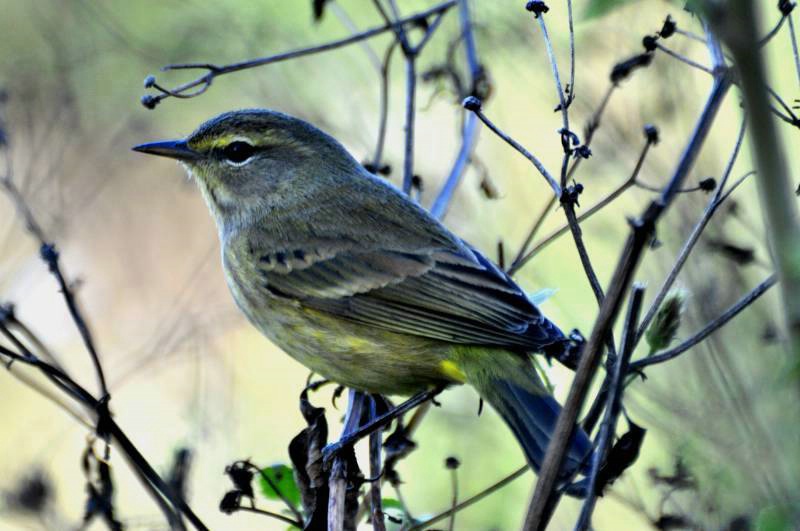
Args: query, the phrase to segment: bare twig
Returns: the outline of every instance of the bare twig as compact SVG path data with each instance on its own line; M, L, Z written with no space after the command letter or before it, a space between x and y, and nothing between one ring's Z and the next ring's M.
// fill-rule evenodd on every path
M407 531L420 531L427 528L436 523L441 521L481 500L512 482L529 471L530 467L528 465L524 465L499 481L493 484L487 488L459 503L454 507L440 513L419 524L413 526Z
M443 187L431 207L430 212L434 217L441 219L446 213L454 193L467 166L472 153L476 144L480 123L477 118L472 112L466 115L463 128L462 143L456 159Z
M458 460L454 458L448 458L446 462L447 466L450 470L451 480L451 507L452 513L451 513L448 525L448 531L454 531L455 527L455 519L457 511L454 510L458 503L458 475L457 477Z
M230 73L336 49L370 38L388 31L395 31L406 24L424 20L431 16L443 13L455 6L458 0L448 0L422 12L400 19L393 23L387 23L344 38L319 45L304 48L269 56L220 66L208 63L190 63L166 65L162 67L162 71L196 69L208 70L205 74L171 89L167 89L156 85L154 81L151 86L161 92L155 95L147 95L142 98L142 102L149 108L153 108L161 101L169 97L187 98L196 96L206 91L216 77ZM193 92L188 91L199 88Z
M684 243L675 261L641 322L637 337L637 343L641 340L667 294L673 285L695 245L712 217L728 195L725 193L725 187L740 151L746 129L746 117L743 116L736 142L714 194L709 201L706 208L700 218L694 226L691 233Z
M389 68L392 55L397 46L397 41L393 41L387 48L383 60L381 67L381 80L380 101L379 124L375 152L372 164L375 172L378 172L382 166L382 159L387 129L388 115L389 91Z
M793 17L794 13L790 13L787 18L789 23L789 35L792 47L794 63L798 80L798 84L800 84L800 51L798 51L798 46L796 34L794 24Z
M348 514L346 502L349 479L353 472L348 466L348 459L342 456L334 455L329 478L328 511L327 517L328 529L334 531L355 528L354 523L347 521ZM357 430L366 404L367 396L362 393L350 389L348 403L341 440Z
M772 256L781 284L783 315L789 339L789 347L796 364L800 367L800 263L797 252L800 247L800 216L784 153L776 126L769 113L768 95L764 88L766 77L764 60L755 44L757 34L755 8L751 0L732 0L728 16L720 17L711 13L710 19L728 46L736 62L742 91L751 126L751 143L756 163L760 200L765 217Z
M631 370L638 371L648 366L665 362L675 358L702 341L737 315L755 301L769 289L777 283L777 275L771 275L719 316L685 341L673 348L658 354L631 363Z
M411 44L403 24L392 24L398 42L399 42L405 58L406 72L406 82L405 131L404 158L402 189L408 195L411 191L414 174L414 139L416 108L416 87L417 83L416 64L417 57L438 27L447 10L443 9L431 14L436 18L426 26L425 34L416 46ZM388 0L395 20L401 20L395 0ZM373 0L376 6L389 25L390 21L386 12L382 7L379 0ZM455 3L447 7L452 7Z
M546 25L544 13L539 13L536 19L541 29L547 54L551 68L557 94L559 101L559 107L562 117L562 127L564 131L569 131L569 122L568 105L561 81L557 62L550 37ZM561 186L563 189L566 185L566 174L562 174Z
M482 122L499 137L530 161L539 172L545 179L557 198L561 196L561 187L540 161L532 154L515 140L508 135L496 126L481 110L480 101L473 97L468 97L464 103L465 108L475 113Z
M381 482L383 472L381 464L382 436L382 430L378 429L369 436L369 448L370 470L370 495L369 500L371 511L372 526L375 531L385 531L386 529L382 507ZM376 400L371 395L369 403L370 418L377 418L377 413Z
M548 214L556 204L558 196L551 196L532 226L509 268L509 274L512 275L520 269L524 264L520 263ZM584 134L584 146L589 147L593 139L594 135L600 124L602 116L615 89L618 85L615 83L611 83L600 103L587 123ZM572 177L583 159L582 157L577 157L573 162L569 169L567 176L568 180ZM569 228L566 224L565 231Z
M413 55L406 55L406 95L405 132L404 164L402 188L405 193L409 194L411 190L413 178L414 134L416 86L416 57Z
M685 56L674 51L668 48L660 43L656 42L655 45L658 49L662 51L668 55L694 68L704 72L709 75L712 74L712 70L708 67L694 61Z
M604 293L592 264L582 235L582 231L575 212L575 208L576 198L571 196L576 192L570 193L571 188L566 190L562 195L561 204L567 219L567 224L573 236L573 240L586 276L598 304L601 304L604 297Z
M567 5L570 51L570 80L568 86L568 93L567 103L568 107L575 98L575 67L576 63L575 56L575 39L574 28L573 13L572 0L567 0Z
M473 113L466 112L462 128L462 135L461 146L451 170L440 192L432 204L430 211L434 217L441 218L445 215L454 193L469 162L472 153L476 145L480 124ZM482 69L478 60L468 0L459 0L459 11L461 26L461 33L464 43L466 61L470 76L470 91L474 92L482 73ZM466 94L460 94L463 98Z
M607 397L606 413L597 438L597 445L592 459L591 468L588 478L587 495L582 507L575 529L581 531L589 528L592 514L597 500L596 485L597 478L600 467L613 441L617 420L621 410L625 379L628 369L628 364L635 349L637 324L644 294L644 287L640 285L634 285L630 299L621 342L620 354L617 358L609 385L609 391Z
M646 156L653 142L647 140L640 154L633 171L627 179L603 198L583 212L577 218L577 222L581 223L595 214L610 204L619 197L636 182L638 176ZM549 234L531 248L529 252L517 260L515 265L509 268L508 272L511 276L522 267L537 254L554 241L569 231L569 225L566 223Z
M551 500L567 446L574 430L577 418L599 363L601 346L610 330L643 252L655 229L655 224L674 198L697 157L731 82L730 77L725 69L721 50L713 36L709 34L709 46L715 66L715 78L713 86L694 131L673 175L658 200L651 203L639 219L632 224L632 231L622 252L591 334L582 354L568 397L560 414L544 459L523 529L530 530L545 529L556 505Z
M244 505L237 507L239 511L249 512L266 516L277 519L283 522L299 529L302 529L303 525L302 522L294 520L281 514L266 510L255 507L251 507Z
M758 41L758 46L765 46L779 31L785 22L788 17L783 15L782 14L778 21L768 33Z

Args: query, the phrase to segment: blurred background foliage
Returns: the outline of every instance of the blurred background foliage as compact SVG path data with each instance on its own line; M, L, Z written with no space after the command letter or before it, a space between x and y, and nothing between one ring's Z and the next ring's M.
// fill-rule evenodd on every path
M217 112L244 107L272 107L310 120L337 137L362 161L372 157L378 122L379 77L373 57L383 57L388 35L351 47L218 78L206 95L190 100L168 99L151 112L139 104L144 77L168 62L232 62L318 43L381 23L369 1L336 0L319 23L312 23L312 2L276 0L158 1L0 0L0 86L6 94L6 123L17 181L51 239L59 243L67 272L79 282L79 296L98 341L113 396L113 412L152 463L167 472L179 447L193 451L189 490L192 506L212 529L285 529L285 524L249 514L223 515L217 505L229 484L222 471L231 461L248 457L263 465L288 461L287 443L305 425L296 404L308 372L268 343L238 314L224 285L215 230L200 197L177 165L136 155L129 150L135 143L183 135ZM638 463L601 499L594 521L598 529L644 528L665 514L686 514L703 527L720 529L742 514L771 518L770 503L797 499L800 465L798 407L783 348L774 292L768 294L729 326L676 361L647 370L647 380L634 382L625 398L630 416L650 431ZM3 401L0 446L0 529L76 528L83 512L84 482L79 460L89 432L10 375L0 377ZM659 53L650 68L637 73L614 94L588 159L575 177L585 188L580 204L589 206L628 177L644 143L643 124L657 124L661 138L642 168L641 179L654 186L666 182L702 104L711 78ZM492 78L492 93L484 109L497 123L554 169L560 165L559 115L552 112L557 100L540 33L521 3L476 1L473 6L479 57ZM444 459L457 456L460 496L472 495L525 462L513 438L491 410L478 417L478 398L470 389L447 391L415 436L420 448L400 465L404 496L415 517L436 513L450 506L450 478ZM687 297L678 336L685 338L763 279L771 271L753 179L744 183L713 221L679 279ZM474 164L467 173L445 220L448 227L493 257L500 240L511 258L551 193L529 163L483 129ZM92 368L36 247L4 197L0 200L0 294L66 361L72 372L92 386ZM658 30L669 12L682 28L699 31L699 23L676 3L639 0L602 18L584 19L582 2L576 2L577 74L571 117L579 134L608 87L612 64L641 51L641 37ZM563 328L589 332L597 308L569 235L544 250L514 277L528 290L556 289L542 309ZM437 80L420 84L415 167L423 182L422 204L430 205L457 152L460 104L448 84ZM602 283L607 282L627 230L626 217L639 212L651 193L635 188L583 226L588 246ZM701 192L682 195L658 231L660 246L648 255L637 277L648 283L651 298L708 198ZM457 516L456 529L513 529L520 524L534 478L530 473ZM111 454L120 516L130 529L163 528L159 513L117 454ZM735 140L741 113L735 89L730 95L689 183L720 174ZM403 135L403 69L398 53L390 74L391 101L386 156L395 184L401 178ZM778 35L768 46L771 83L787 100L800 96L786 35ZM53 493L45 511L34 518L22 513L12 494L22 478L43 472ZM453 11L420 58L420 72L441 65L459 26ZM569 63L565 9L555 2L547 18L563 71ZM668 45L701 62L707 62L704 46L676 35ZM793 171L798 170L798 130L781 124ZM555 529L571 527L578 504L566 500L553 523ZM688 490L662 479L677 467L693 475ZM312 398L328 409L335 432L342 411L331 408L328 390ZM565 393L569 375L555 366L550 372L559 397ZM191 78L191 73L171 72L156 76L168 87ZM720 251L713 241L730 243L747 251L744 258ZM731 178L753 169L744 148ZM406 15L432 5L427 1L400 1ZM763 4L764 28L780 15L771 2ZM549 217L542 235L564 223L558 210Z

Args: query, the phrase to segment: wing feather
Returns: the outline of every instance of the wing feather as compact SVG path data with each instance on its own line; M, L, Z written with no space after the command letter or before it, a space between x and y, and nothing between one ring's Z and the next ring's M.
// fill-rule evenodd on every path
M461 248L433 248L413 251L377 250L361 251L350 247L339 252L309 250L303 253L302 267L264 267L261 272L272 294L293 298L304 305L361 323L399 333L415 335L458 343L513 347L535 351L565 338L560 330L549 322L513 281L477 251L465 245Z

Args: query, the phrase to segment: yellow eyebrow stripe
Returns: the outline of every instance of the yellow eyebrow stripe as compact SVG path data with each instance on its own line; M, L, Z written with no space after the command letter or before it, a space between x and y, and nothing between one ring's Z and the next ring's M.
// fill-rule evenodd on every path
M194 142L191 147L196 150L203 152L212 150L222 148L236 141L243 141L253 145L258 145L250 138L240 134L230 133L217 136L202 138ZM272 135L263 135L262 140L270 141Z

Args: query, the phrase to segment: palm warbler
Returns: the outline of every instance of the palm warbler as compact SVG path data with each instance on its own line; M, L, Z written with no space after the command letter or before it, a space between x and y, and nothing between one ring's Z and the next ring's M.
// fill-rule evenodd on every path
M195 179L218 227L227 284L237 304L253 325L296 360L326 378L355 389L381 394L410 394L437 385L469 383L499 412L519 441L531 465L538 470L560 410L559 404L549 395L533 367L528 354L563 349L568 339L546 318L507 275L389 183L367 172L334 138L302 120L269 110L245 110L225 113L205 123L185 139L138 145L136 151L178 159ZM585 469L592 444L580 428L572 438L563 474Z

